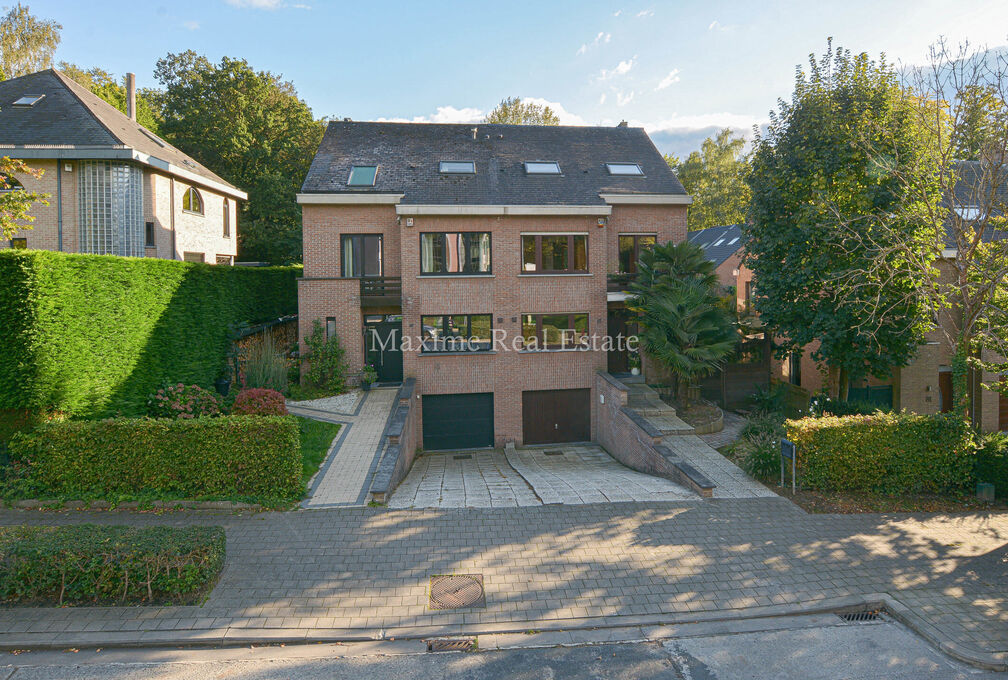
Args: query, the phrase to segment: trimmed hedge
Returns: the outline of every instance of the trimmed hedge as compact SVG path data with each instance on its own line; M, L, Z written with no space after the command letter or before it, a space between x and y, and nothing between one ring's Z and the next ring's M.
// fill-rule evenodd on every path
M7 604L55 605L132 604L189 604L197 601L215 582L224 564L225 534L221 527L147 527L78 525L57 527L0 527L0 599Z
M230 416L217 418L177 419L110 419L98 421L75 421L45 424L28 433L15 434L8 447L12 462L24 467L28 482L42 493L77 498L157 494L188 498L214 496L286 499L299 497L303 492L298 424L293 417L259 416Z
M252 268L216 266L158 259L66 254L53 252L0 250L0 326L3 330L4 351L0 353L0 408L63 413L74 416L143 415L147 397L166 380L211 388L223 369L230 346L229 330L236 325L272 319L297 312L296 278L300 275L301 267Z
M998 498L1008 498L1008 432L996 432L985 435L977 452L975 471L977 481L994 484L995 488L995 493Z
M955 492L965 490L972 482L975 450L971 429L963 419L949 414L927 416L903 412L856 416L809 418L785 421L786 436L798 446L798 474L806 488L841 491L874 491L893 494Z

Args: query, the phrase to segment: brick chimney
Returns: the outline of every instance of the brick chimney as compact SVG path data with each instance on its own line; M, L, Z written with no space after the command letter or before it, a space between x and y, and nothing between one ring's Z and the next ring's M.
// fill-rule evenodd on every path
M136 121L136 92L135 73L127 73L126 76L127 102L127 115L131 120Z

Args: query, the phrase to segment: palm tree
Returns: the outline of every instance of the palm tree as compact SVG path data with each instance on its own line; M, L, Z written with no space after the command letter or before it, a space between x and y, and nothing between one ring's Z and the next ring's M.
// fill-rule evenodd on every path
M637 280L630 286L634 296L627 306L639 313L642 330L640 338L643 349L669 369L673 376L673 391L678 399L681 381L689 384L716 371L733 351L737 341L734 321L719 297L718 282L713 263L706 259L701 247L685 242L655 247L642 255Z

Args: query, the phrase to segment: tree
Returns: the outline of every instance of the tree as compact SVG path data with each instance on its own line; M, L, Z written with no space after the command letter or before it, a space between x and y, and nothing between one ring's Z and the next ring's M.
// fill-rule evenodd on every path
M509 97L502 100L500 104L483 120L487 123L521 125L559 125L559 118L549 106L536 104L531 102L524 102L518 97Z
M59 69L67 76L124 113L127 113L127 93L125 78L117 79L113 74L97 67L86 70L76 65L66 62L60 62ZM136 118L138 123L153 132L159 133L161 125L159 105L160 93L154 90L143 88L136 93Z
M23 161L0 156L0 232L5 240L11 239L18 231L31 229L35 218L30 213L31 205L37 202L48 206L48 194L26 191L14 177L15 173L41 178L43 170L30 168Z
M670 370L674 380L673 391L678 398L681 380L691 384L717 370L736 345L735 323L722 300L714 264L708 260L700 246L684 241L678 244L657 245L643 252L640 259L638 276L630 286L634 297L627 303L630 309L640 314L641 330L640 338L643 349Z
M726 128L704 141L700 151L693 151L684 162L673 156L665 156L666 160L694 201L689 209L688 226L694 230L742 223L745 218L751 193L746 178L749 168L748 159L744 152L745 140Z
M30 14L29 7L18 2L0 21L0 80L16 77L42 70L51 67L54 52L60 41L61 24L51 20L42 20Z
M763 136L757 130L749 184L752 190L749 224L742 224L747 264L754 272L754 305L762 320L781 337L776 350L779 357L819 340L812 357L830 369L831 394L845 400L850 380L870 374L884 376L909 362L930 327L934 308L929 299L914 293L935 272L915 266L936 240L934 228L920 217L925 205L940 198L934 180L938 168L925 127L918 122L913 104L904 95L894 71L886 64L839 48L834 52L831 43L819 62L811 55L808 75L799 69L791 102L780 101ZM887 225L889 245L898 243L906 247L897 251L865 247L866 242L877 239L882 225ZM920 194L913 197L899 179L903 174L920 187ZM886 155L868 149L865 142L876 148L883 139L889 142ZM900 205L907 207L896 221L889 217Z
M161 103L164 119L162 131L169 141L249 194L249 200L242 207L238 246L240 258L279 263L298 261L301 256L301 218L296 196L321 140L325 122L314 119L310 108L299 98L293 85L270 72L256 71L244 60L225 57L215 64L191 51L170 55L157 62L155 75L164 87Z

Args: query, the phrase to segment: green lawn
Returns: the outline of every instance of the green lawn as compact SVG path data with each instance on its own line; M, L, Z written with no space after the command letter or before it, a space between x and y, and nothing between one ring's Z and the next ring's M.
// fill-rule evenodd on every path
M319 468L332 442L339 433L341 425L298 417L303 467L303 480L306 485Z

